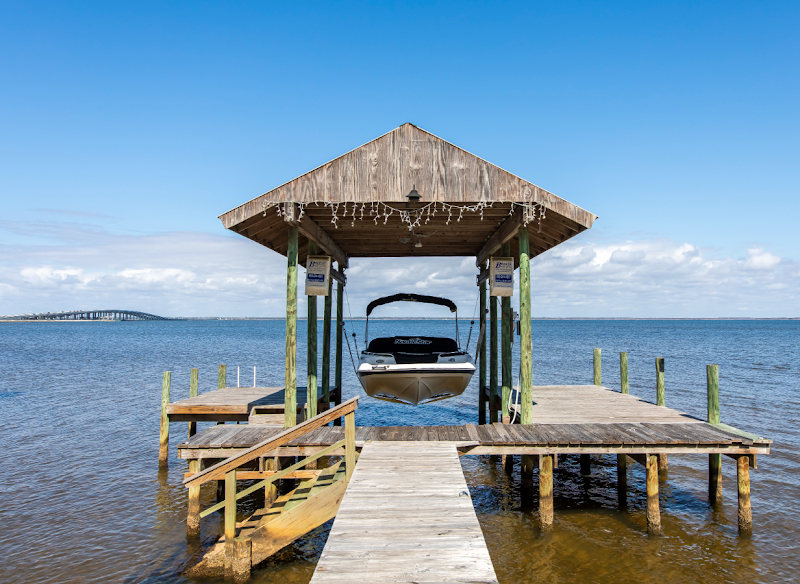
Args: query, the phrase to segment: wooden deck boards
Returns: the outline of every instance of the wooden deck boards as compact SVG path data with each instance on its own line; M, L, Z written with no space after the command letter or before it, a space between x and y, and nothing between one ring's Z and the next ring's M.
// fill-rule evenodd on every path
M497 579L491 561L463 474L455 444L451 442L373 442L364 446L311 581L312 584L361 581L374 583L451 582L496 583Z

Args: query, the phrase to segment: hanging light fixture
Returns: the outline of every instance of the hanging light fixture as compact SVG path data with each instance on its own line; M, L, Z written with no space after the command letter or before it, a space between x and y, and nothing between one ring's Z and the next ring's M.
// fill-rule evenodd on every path
M415 188L415 185L412 185L412 189L407 196L408 201L413 203L417 203L421 200L421 196L417 191Z

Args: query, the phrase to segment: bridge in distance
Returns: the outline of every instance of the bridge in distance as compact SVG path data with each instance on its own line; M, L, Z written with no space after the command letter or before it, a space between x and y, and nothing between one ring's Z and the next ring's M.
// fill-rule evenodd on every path
M85 310L57 312L50 312L20 315L0 316L0 320L29 321L44 321L81 320L85 321L92 320L139 321L173 320L168 318L142 312L125 310L110 309L108 310Z

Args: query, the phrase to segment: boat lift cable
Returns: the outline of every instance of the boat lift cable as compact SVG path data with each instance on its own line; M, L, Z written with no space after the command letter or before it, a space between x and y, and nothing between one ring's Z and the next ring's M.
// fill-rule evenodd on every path
M354 374L358 375L357 368L356 368L352 352L348 337L347 336L345 326L343 322L343 329L344 337L347 342L348 350L351 359L351 363L353 367L354 373ZM355 333L353 333L354 338L355 337Z
M476 299L472 317L469 330L467 343L466 344L466 351L469 352L469 348L471 336L475 322L475 315L477 311L477 307L479 298L477 295Z
M346 288L344 289L345 299L346 303L351 324L352 324L353 320L349 299ZM355 331L351 334L353 335L356 352L358 355L358 349L356 335ZM349 347L349 339L348 341L348 349ZM352 360L352 353L351 358ZM365 341L366 344L366 338ZM346 334L345 337L346 339ZM355 365L354 368L355 370Z

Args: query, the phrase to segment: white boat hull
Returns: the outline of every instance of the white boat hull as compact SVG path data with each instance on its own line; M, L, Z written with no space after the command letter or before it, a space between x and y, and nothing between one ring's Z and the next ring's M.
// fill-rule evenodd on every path
M471 362L458 363L398 364L377 365L362 363L358 370L358 378L368 396L379 399L414 405L461 395L467 387L476 368Z

